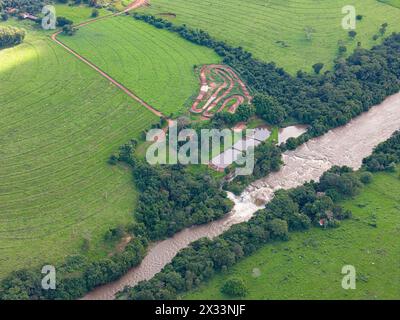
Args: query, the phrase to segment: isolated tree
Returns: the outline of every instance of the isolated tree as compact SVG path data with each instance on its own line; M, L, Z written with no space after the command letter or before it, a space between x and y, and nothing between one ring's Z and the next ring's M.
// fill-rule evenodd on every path
M69 35L67 36L71 36L75 34L77 29L70 24L66 24L68 25L64 25L62 29L64 34Z
M380 30L379 28L379 33L383 36L386 32L387 26L388 28L388 23L383 23L381 26Z
M360 181L364 184L370 184L372 182L373 176L370 172L363 172L360 178Z
M95 8L92 10L91 17L95 18L99 16L99 10Z
M357 33L356 31L352 30L348 32L349 36L354 39L356 37Z
M322 69L323 69L324 65L323 63L317 63L312 66L313 68L315 73L318 74L319 74Z
M342 45L341 46L340 45L338 49L339 51L340 56L341 55L347 52L347 50L346 46Z
M224 284L221 289L221 292L226 295L232 297L243 297L247 295L248 291L248 290L243 280L239 278L229 278Z

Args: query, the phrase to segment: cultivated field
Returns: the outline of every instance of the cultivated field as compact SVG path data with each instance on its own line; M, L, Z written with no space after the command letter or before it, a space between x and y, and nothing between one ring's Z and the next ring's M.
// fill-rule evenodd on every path
M138 137L140 132L152 123L157 122L158 118L117 89L94 71L53 43L44 32L29 30L24 44L0 51L0 250L0 277L14 270L49 262L53 264L69 254L83 253L90 258L103 256L113 249L105 245L102 239L107 229L132 221L136 193L133 187L130 171L106 164L109 155L130 139ZM89 251L83 251L82 247L85 237L89 242Z
M164 30L160 30L143 22L135 21L132 17L122 16L97 22L83 27L72 37L61 35L57 38L99 67L151 105L168 116L172 113L176 115L189 110L193 96L197 95L199 88L199 80L194 71L194 65L218 63L220 59L212 50L192 44L176 35Z
M267 245L261 250L236 265L226 273L216 277L201 289L184 297L188 299L220 299L227 298L220 293L220 289L229 276L241 277L249 288L247 299L398 299L400 295L400 284L399 262L400 243L398 240L400 232L400 184L399 173L382 173L374 175L374 182L363 189L362 193L354 199L344 203L345 207L351 209L354 216L352 220L343 222L340 228L328 230L313 229L307 232L292 234L290 242ZM341 270L343 265L355 265L358 277L357 290L343 290L341 286L342 275ZM372 226L376 222L377 227Z
M88 7L83 5L78 7L76 6L70 6L58 4L54 6L56 10L56 15L59 17L65 17L71 20L76 24L92 19L91 15L92 13L93 8ZM102 9L98 10L99 13L99 17L110 14L112 13L104 9Z
M142 8L138 11L144 11L172 21L177 24L184 24L207 31L213 36L236 46L241 46L253 53L256 57L268 61L273 61L288 71L293 73L300 69L310 71L312 65L318 62L323 62L327 67L331 67L332 63L338 52L338 41L342 39L350 53L356 46L359 40L364 47L370 47L379 41L373 41L372 37L377 33L382 23L389 23L387 34L393 31L400 31L399 18L400 12L388 5L376 0L293 0L289 1L275 0L221 0L217 1L209 0L151 0L150 8ZM343 17L342 8L347 5L355 5L358 14L363 15L363 19L358 22L356 30L358 36L353 40L349 39L348 30L343 30L341 23ZM310 30L311 40L307 40L305 29ZM386 2L398 3L398 0L389 0Z

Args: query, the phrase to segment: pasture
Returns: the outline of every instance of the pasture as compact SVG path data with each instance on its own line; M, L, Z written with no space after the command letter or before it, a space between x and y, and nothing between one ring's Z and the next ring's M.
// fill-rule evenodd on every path
M155 108L168 116L172 114L176 116L183 112L187 112L200 87L199 80L195 71L195 66L200 65L217 63L221 60L213 51L207 48L195 45L166 30L160 30L143 22L137 21L127 15L105 20L83 27L72 37L61 35L57 38L99 67Z
M343 222L339 229L325 230L315 228L303 233L293 233L289 242L267 245L255 254L243 260L226 272L217 276L197 290L186 295L183 299L221 299L228 298L220 293L220 289L227 279L234 276L242 278L250 291L245 299L398 299L400 295L400 262L399 258L400 246L399 238L400 230L400 184L399 173L380 173L374 175L374 182L364 188L360 195L344 203L345 207L353 211L353 219ZM341 286L342 276L341 271L344 265L353 265L357 269L357 290L344 290Z
M71 20L76 24L86 21L90 19L94 19L91 16L93 8L88 7L83 5L79 6L71 6L59 4L54 5L54 6L56 10L56 15L59 17L65 17ZM104 9L100 9L98 10L99 14L99 17L110 14L112 13Z
M250 0L246 1L236 0L221 0L217 1L209 0L150 0L151 6L139 10L171 21L176 24L186 24L191 27L205 30L217 39L224 40L235 46L241 46L252 53L255 57L268 62L274 62L292 74L299 70L311 71L313 64L320 62L324 63L326 68L331 68L338 53L338 42L341 41L347 48L347 52L351 52L360 41L363 47L368 48L380 42L382 37L375 41L371 38L376 34L383 23L388 22L387 35L394 31L400 31L399 19L400 11L389 5L375 0L293 0L289 1L273 0ZM356 29L357 35L354 40L349 37L348 30L342 29L341 22L343 17L342 8L347 5L354 5L357 13L363 16L362 20L357 22ZM399 0L388 0L384 2L396 4ZM309 34L310 40L305 36Z
M141 131L158 121L157 117L135 102L91 69L52 42L44 32L31 29L29 23L22 22L28 33L23 45L0 51L0 254L0 278L12 271L27 267L32 267L46 263L55 264L70 254L83 253L91 260L108 254L115 248L103 241L104 234L110 228L131 222L135 203L136 192L133 186L130 171L119 167L112 167L107 164L108 157L121 145L133 138L138 138ZM89 242L89 247L83 250L84 241ZM10 24L22 24L11 20Z
M383 3L385 3L389 5L391 5L395 7L400 8L400 0L377 0Z

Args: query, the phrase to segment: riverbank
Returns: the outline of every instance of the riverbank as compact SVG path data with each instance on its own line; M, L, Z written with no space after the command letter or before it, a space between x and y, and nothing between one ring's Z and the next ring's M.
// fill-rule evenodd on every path
M268 202L275 191L282 188L287 189L298 186L309 180L318 180L321 174L334 165L345 165L358 169L361 165L361 160L370 154L375 146L389 138L393 132L400 128L400 93L387 98L382 104L372 108L367 112L354 119L345 126L334 129L322 136L311 140L294 151L288 151L283 154L284 166L280 171L254 183L239 197L230 196L235 202L235 206L231 213L222 219L209 224L184 230L169 239L153 244L141 265L130 270L127 274L117 281L97 288L84 297L84 299L113 299L116 293L126 286L133 286L141 281L150 279L169 263L178 252L193 242L203 237L213 238L228 230L232 225L249 220L259 208L255 203L261 201Z

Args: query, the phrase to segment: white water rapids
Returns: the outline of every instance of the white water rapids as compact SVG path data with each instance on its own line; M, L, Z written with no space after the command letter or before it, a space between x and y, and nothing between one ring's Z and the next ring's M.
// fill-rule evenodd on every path
M113 299L116 293L126 286L133 286L143 280L148 280L161 271L164 266L169 263L178 252L193 242L203 237L215 237L221 234L235 224L248 221L259 208L255 203L268 202L275 191L282 188L287 189L298 186L312 179L318 180L322 173L334 165L345 165L358 169L361 165L362 159L370 154L375 146L389 138L395 130L400 129L400 93L387 98L384 102L359 116L343 127L337 128L322 136L311 140L294 151L288 151L283 154L284 166L280 171L272 174L250 185L238 199L231 194L228 195L235 203L233 211L223 218L205 225L189 228L178 233L172 238L153 244L150 248L147 255L140 266L132 269L119 280L99 287L86 295L83 299Z

